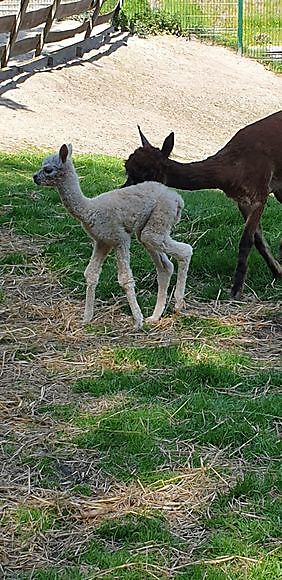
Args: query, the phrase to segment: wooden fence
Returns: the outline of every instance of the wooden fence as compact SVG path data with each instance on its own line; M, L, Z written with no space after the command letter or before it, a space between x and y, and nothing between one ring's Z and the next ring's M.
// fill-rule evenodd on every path
M57 43L69 38L73 37L78 34L84 34L84 39L90 38L94 26L111 21L122 5L122 0L117 0L113 10L106 13L100 13L105 0L75 0L65 4L60 0L49 0L49 6L35 10L29 11L28 7L30 0L20 0L19 11L15 14L0 17L0 34L6 34L6 39L5 43L0 44L0 68L7 67L11 58L20 55L32 52L33 56L37 57L41 55L44 45L52 43ZM83 13L87 14L77 26L66 29L52 31L52 26L55 21L66 19ZM21 34L22 38L18 36L23 32L27 34ZM39 32L37 27L41 27Z

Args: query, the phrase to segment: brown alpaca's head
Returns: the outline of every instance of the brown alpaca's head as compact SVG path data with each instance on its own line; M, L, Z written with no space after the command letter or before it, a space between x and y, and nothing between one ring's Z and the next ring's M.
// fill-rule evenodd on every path
M138 128L141 139L142 146L135 150L129 157L125 164L125 168L127 175L127 179L123 187L140 183L147 181L154 181L166 184L166 172L167 160L174 146L174 134L172 131L164 141L161 149L152 146L142 132L138 125Z

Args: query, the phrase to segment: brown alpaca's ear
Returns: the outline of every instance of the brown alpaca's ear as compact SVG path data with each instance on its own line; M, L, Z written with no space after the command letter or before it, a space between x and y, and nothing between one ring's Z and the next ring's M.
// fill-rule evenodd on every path
M140 127L141 126L137 125L139 133L141 140L142 146L145 148L149 148L153 147L151 145L142 132Z
M59 154L60 161L64 164L66 162L68 155L69 151L68 150L68 146L65 144L63 144L60 149Z
M162 148L161 150L164 156L168 158L170 155L173 149L174 145L174 132L171 132L166 138L163 143Z

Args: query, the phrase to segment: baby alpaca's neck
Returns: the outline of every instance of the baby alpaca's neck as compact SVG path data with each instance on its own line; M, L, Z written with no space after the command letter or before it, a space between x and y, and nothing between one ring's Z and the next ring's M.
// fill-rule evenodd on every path
M58 183L58 189L62 202L69 213L74 217L82 221L86 210L88 209L90 200L86 197L84 195L81 190L78 176L73 166L69 166L67 173L64 175L64 179Z

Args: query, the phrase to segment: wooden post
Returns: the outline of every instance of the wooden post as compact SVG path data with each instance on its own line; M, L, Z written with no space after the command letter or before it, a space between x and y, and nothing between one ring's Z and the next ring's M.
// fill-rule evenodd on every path
M61 2L61 0L53 0L53 4L50 8L49 15L48 15L44 29L41 35L35 50L35 56L40 56L41 53L48 34L50 30L54 20L55 19L58 8Z
M112 23L115 25L117 17L118 17L119 13L122 8L123 2L123 0L118 0L114 13L114 15L112 19ZM118 30L118 27L115 27L115 30Z
M94 10L90 20L89 21L85 35L85 39L89 38L93 29L94 26L97 19L104 0L94 0L90 8L94 8Z
M7 66L11 53L14 44L17 38L18 33L29 2L29 0L21 0L20 9L16 16L15 22L12 28L1 58L1 69Z

